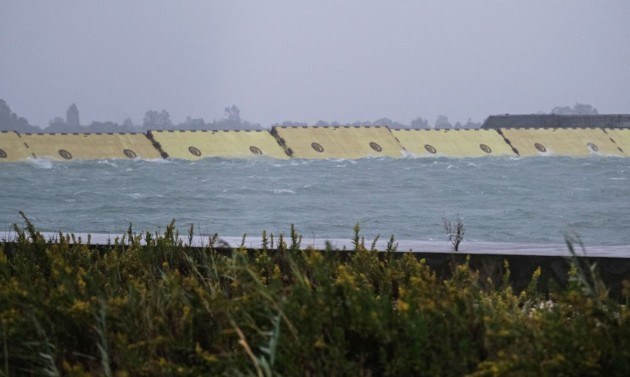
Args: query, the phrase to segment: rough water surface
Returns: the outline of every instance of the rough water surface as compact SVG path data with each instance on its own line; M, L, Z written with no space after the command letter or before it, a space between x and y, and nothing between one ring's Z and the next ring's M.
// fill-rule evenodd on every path
M358 222L367 240L379 234L383 239L393 234L397 239L444 240L443 217L451 220L460 215L466 227L465 239L474 241L537 242L562 242L567 232L577 233L587 245L607 245L630 244L630 159L598 157L579 159L559 157L536 158L489 158L467 159L432 158L337 160L275 160L265 159L239 160L208 159L195 162L127 160L64 162L38 160L0 164L0 231L9 232L13 223L24 224L17 211L23 211L40 231L122 233L132 224L134 231L162 232L173 218L184 234L192 223L197 234L217 234L225 236L260 235L262 231L285 234L292 223L307 238L351 238L353 226Z

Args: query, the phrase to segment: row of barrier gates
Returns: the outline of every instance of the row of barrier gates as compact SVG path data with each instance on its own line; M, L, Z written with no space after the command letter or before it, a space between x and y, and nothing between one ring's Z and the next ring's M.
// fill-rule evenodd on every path
M592 155L630 157L630 129L606 128L533 128L445 130L394 129L382 126L356 126L314 127L274 127L270 130L213 130L191 131L170 130L150 131L146 133L122 133L22 134L12 131L0 131L0 162L12 162L35 158L41 158L61 161L107 159L152 159L169 158L194 160L211 157L232 158L247 158L261 156L279 159L299 158L304 159L354 159L370 157L400 158L410 156L478 157L487 156L532 156L547 155L584 157Z

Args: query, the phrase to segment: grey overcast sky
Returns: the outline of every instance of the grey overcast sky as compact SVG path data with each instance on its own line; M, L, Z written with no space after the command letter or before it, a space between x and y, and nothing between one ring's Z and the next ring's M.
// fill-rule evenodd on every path
M488 115L503 113L534 113L577 102L595 105L601 113L630 113L630 1L542 0L518 1L452 1L288 0L172 1L0 0L0 95L15 112L42 128L55 116L64 116L69 105L76 102L84 125L94 120L122 122L127 117L140 124L147 109L168 110L174 123L186 118L222 119L225 106L236 104L241 110L241 118L266 125L287 120L313 123L319 119L347 122L385 117L405 123L420 115L433 123L438 114L446 114L451 121L482 120Z

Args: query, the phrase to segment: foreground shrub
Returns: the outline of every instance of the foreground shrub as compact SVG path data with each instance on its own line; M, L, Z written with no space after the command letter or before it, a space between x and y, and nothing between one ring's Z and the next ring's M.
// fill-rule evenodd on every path
M18 242L0 245L0 372L6 375L78 375L133 376L173 375L344 376L460 375L630 375L629 313L626 305L589 290L578 267L571 271L570 284L545 296L538 292L539 269L527 289L515 293L509 283L509 272L498 282L488 281L466 263L454 265L448 277L439 276L420 259L410 253L378 253L365 247L356 233L353 252L302 250L299 236L293 231L288 245L282 239L275 250L218 250L215 237L206 248L191 248L178 239L172 223L163 235L130 235L105 248L91 248L67 235L49 243L28 223L25 231L16 227Z

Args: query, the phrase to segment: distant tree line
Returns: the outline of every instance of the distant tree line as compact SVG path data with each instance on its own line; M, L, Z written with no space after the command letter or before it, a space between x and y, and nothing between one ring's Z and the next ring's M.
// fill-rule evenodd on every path
M211 122L207 122L202 118L192 118L188 116L185 121L175 125L171 120L169 113L165 110L160 111L152 110L146 112L143 121L141 128L143 130L159 130L170 129L193 130L249 130L264 129L260 124L248 122L240 118L240 111L237 106L233 105L225 108L225 118L219 120L215 120Z
M575 103L572 108L568 106L555 107L551 110L551 114L560 115L599 115L598 110L594 107L590 105L586 104Z
M38 132L42 130L35 126L30 125L26 119L15 114L11 110L4 100L0 99L0 131L4 131L17 130L23 132Z
M408 124L401 123L387 118L380 118L374 121L357 121L350 123L342 123L335 121L328 122L323 120L317 121L313 126L340 126L344 125L349 126L386 126L393 129L472 129L481 127L481 123L474 122L469 118L467 122L463 124L459 122L452 124L445 115L439 115L432 127L428 120L421 117L418 117L414 119ZM311 124L301 122L283 121L285 122L273 124L272 126L307 126Z
M63 133L143 132L149 130L177 129L186 130L229 130L264 129L260 124L249 122L241 119L238 107L233 105L225 108L225 118L208 122L201 118L196 118L187 117L183 122L175 124L171 121L170 114L165 110L158 111L150 110L145 113L142 124L134 124L131 119L126 119L120 124L110 121L94 121L87 125L81 125L78 107L74 104L70 105L66 112L66 117L56 117L50 121L47 127L42 128L29 124L27 120L14 114L4 100L0 99L0 130L8 130L26 133L28 132Z
M12 130L20 132L72 133L141 132L152 130L177 129L182 130L224 130L265 129L259 124L241 120L239 107L233 105L225 108L225 118L208 122L201 118L193 118L189 116L182 122L176 124L171 121L170 114L165 110L150 110L145 113L142 124L136 124L130 119L126 119L120 124L110 121L94 121L87 125L81 125L79 111L76 104L71 104L67 110L65 118L59 117L52 119L44 129L30 124L26 119L13 113L5 101L0 98L0 130ZM378 125L398 129L473 129L481 127L481 123L474 122L470 118L464 123L457 122L453 125L445 115L438 115L434 123L430 125L428 120L420 117L411 120L410 124L404 124L385 117L372 121L358 121L351 123L344 123L320 120L314 124L316 126L339 126L343 125L358 126L369 126ZM576 103L573 107L565 106L555 107L551 110L551 114L564 115L598 115L597 109L591 105ZM271 126L306 126L313 125L303 122L285 121L281 123L276 123Z

